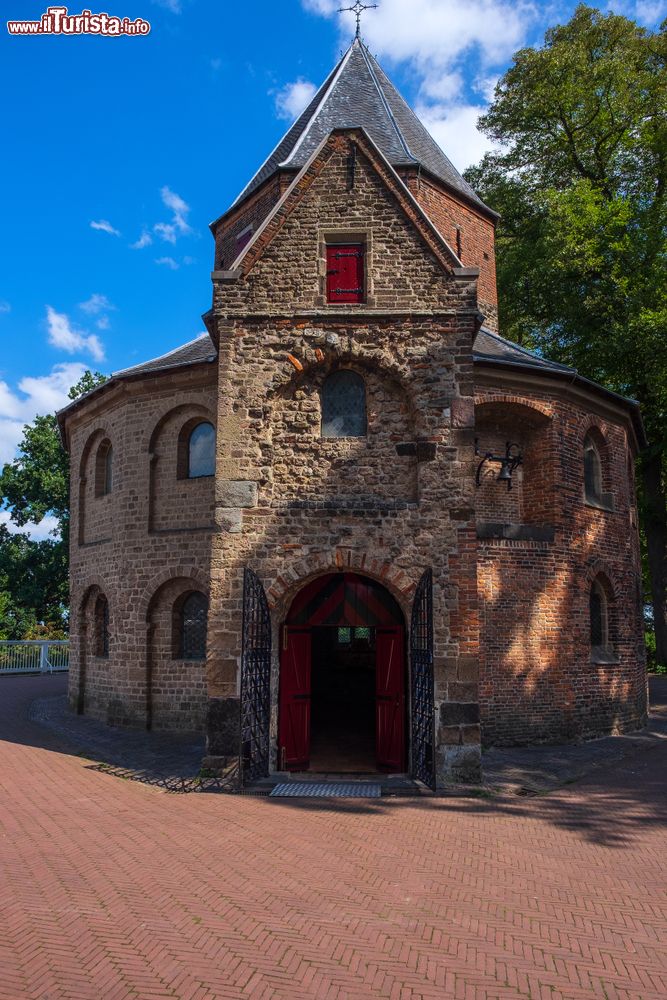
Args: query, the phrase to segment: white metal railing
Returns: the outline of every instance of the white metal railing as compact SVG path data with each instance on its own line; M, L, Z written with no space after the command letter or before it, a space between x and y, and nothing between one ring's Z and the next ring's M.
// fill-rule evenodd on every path
M0 674L15 673L49 673L59 671L67 671L69 667L69 640L58 640L12 641L0 641Z

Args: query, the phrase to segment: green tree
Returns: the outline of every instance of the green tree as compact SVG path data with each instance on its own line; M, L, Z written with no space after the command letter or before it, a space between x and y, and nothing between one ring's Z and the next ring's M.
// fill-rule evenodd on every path
M640 401L649 443L639 464L642 518L651 587L658 661L667 662L667 207L667 21L654 33L626 18L579 5L569 23L547 31L544 47L522 49L496 88L494 102L479 124L488 135L502 144L502 152L489 155L466 175L487 202L501 213L497 242L501 327L503 333L556 359L576 366L581 373Z
M69 517L69 457L63 448L55 415L39 415L25 428L15 461L6 464L0 474L0 492L3 506L9 510L11 520L20 528L31 522L38 523L47 515L55 517L57 524L51 539L37 542L22 533L10 534L4 525L0 526L0 638L20 639L38 632L42 626L53 638L67 626ZM105 381L104 375L86 371L79 382L68 392L73 401Z

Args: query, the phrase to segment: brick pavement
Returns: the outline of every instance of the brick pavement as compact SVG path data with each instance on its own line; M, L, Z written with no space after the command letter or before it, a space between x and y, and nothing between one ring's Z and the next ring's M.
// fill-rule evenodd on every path
M112 780L96 770L63 738L27 720L30 699L57 692L58 678L2 678L0 689L0 1000L76 1000L263 998L483 998L648 1000L667 996L665 841L667 740L569 788L537 798L394 800L332 803L213 795L175 796L141 784Z

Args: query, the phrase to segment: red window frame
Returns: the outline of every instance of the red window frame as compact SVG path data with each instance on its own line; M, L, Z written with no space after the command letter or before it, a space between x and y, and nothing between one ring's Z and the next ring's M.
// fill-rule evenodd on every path
M326 253L327 272L326 276L327 302L332 303L363 303L365 299L365 246L361 243L327 244Z

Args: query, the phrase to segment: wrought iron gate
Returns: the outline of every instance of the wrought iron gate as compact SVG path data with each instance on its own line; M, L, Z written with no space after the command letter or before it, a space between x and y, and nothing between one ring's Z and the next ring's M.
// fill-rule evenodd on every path
M253 571L247 568L244 572L243 605L243 628L241 678L241 733L240 780L243 785L268 775L269 763L271 638L270 612L262 583Z
M411 707L411 775L435 790L435 730L434 705L432 569L428 569L423 573L416 590L412 612L410 638Z

